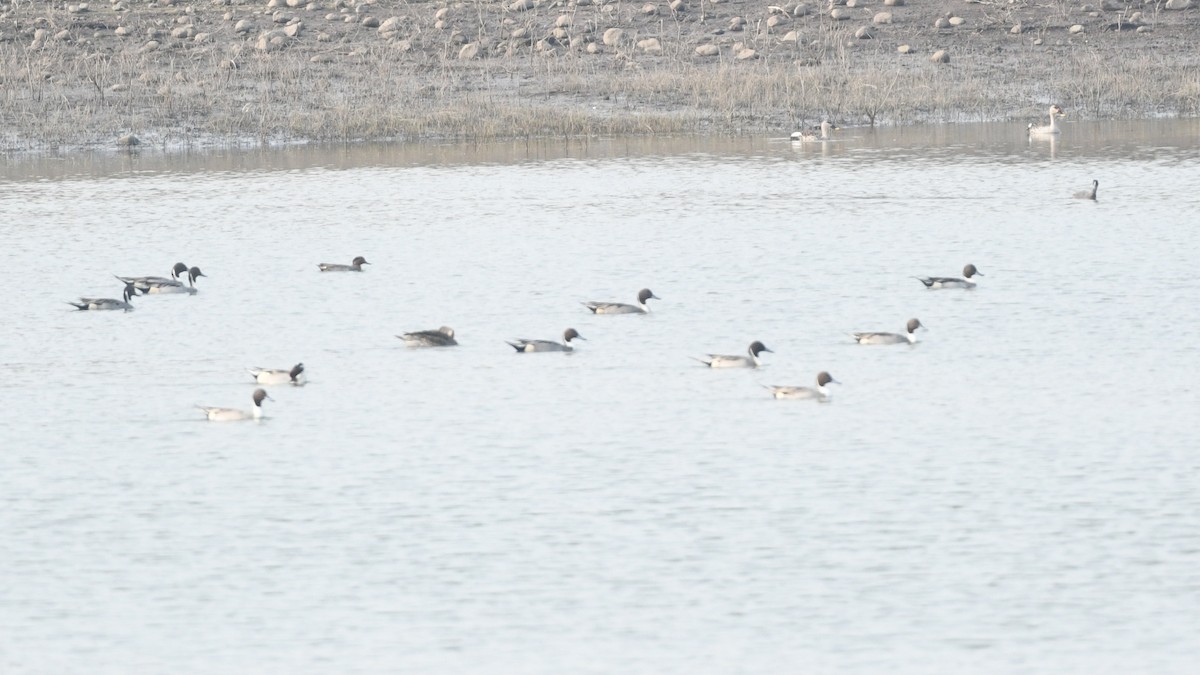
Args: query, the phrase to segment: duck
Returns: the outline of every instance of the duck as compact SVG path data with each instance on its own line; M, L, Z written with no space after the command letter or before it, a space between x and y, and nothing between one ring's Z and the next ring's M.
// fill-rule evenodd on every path
M790 137L793 142L812 142L832 140L831 131L840 129L826 120L817 127L812 130L806 130L793 132ZM815 133L819 129L820 134Z
M257 388L252 395L254 406L251 411L230 408L195 406L200 410L204 411L209 421L228 421L257 420L263 417L262 407L263 399L272 400L263 389Z
M748 351L749 356L706 354L706 358L694 359L712 368L723 368L740 367L757 368L760 364L759 354L763 352L774 352L759 341L755 341L750 344Z
M172 294L185 293L190 295L194 295L199 291L195 287L196 278L208 276L201 271L199 267L193 266L187 270L187 275L188 285L184 286L181 280L165 280L161 282L148 282L140 289L143 295L150 294Z
M455 333L453 329L447 326L443 326L435 330L425 330L406 333L395 336L403 341L407 347L435 347L454 346L458 344L455 339Z
M826 371L822 371L817 375L815 387L764 385L776 399L813 399L823 402L828 401L833 397L827 386L828 384L841 384Z
M906 325L906 333L902 334L879 332L858 332L849 334L860 344L865 345L900 344L913 344L917 342L915 334L916 329L925 328L917 318L911 318Z
M1075 199L1097 200L1098 180L1093 180L1091 191L1086 190L1075 192L1073 196Z
M180 276L188 272L189 268L184 262L178 262L171 268L170 277L149 276L133 277L125 277L114 275L118 279L127 284L133 284L138 290L142 290L154 284L180 284Z
M971 279L975 276L985 276L972 264L968 264L963 269L963 278L945 277L914 277L923 283L927 289L972 289L976 287L977 282Z
M123 300L118 300L110 298L87 298L81 297L78 303L72 302L66 303L84 311L119 310L126 312L134 310L131 301L136 293L132 284L126 284L123 293Z
M347 265L326 263L320 263L318 266L320 271L325 272L350 271L361 272L363 265L371 264L363 256L358 256L353 259L351 264Z
M258 384L291 384L299 387L304 384L304 372L305 368L303 363L298 363L290 369L274 369L255 367L247 369Z
M647 303L648 299L659 299L649 288L643 288L637 294L638 301L637 305L624 303L608 302L587 302L581 303L594 314L645 314L650 312Z
M562 343L546 340L538 340L518 339L507 343L518 352L572 352L575 348L569 344L573 339L587 340L573 328L569 328L564 331Z
M1036 126L1030 122L1027 127L1027 134L1031 136L1056 135L1061 133L1057 122L1057 118L1066 116L1061 107L1056 104L1049 107L1049 113L1050 123L1045 126Z

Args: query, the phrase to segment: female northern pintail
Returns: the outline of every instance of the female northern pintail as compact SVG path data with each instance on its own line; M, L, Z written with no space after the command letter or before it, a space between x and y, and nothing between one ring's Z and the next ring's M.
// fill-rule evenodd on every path
M648 313L649 309L647 303L648 299L659 299L649 288L644 288L639 291L638 296L638 304L634 305L632 304L609 302L587 302L581 303L595 314L641 314Z
M172 267L170 278L155 276L125 277L114 275L118 279L127 284L132 284L138 291L143 291L151 285L172 284L181 284L180 280L180 276L188 272L188 266L184 263L178 262Z
M832 140L830 131L840 129L825 119L816 129L793 132L790 137L793 142L811 142ZM816 133L819 128L819 135Z
M318 266L321 272L338 271L348 271L361 272L363 265L371 264L361 256L355 257L350 265L324 263L320 263Z
M122 310L126 312L135 309L130 302L135 293L133 284L127 284L124 289L123 294L123 300L119 300L108 298L87 298L81 297L79 302L67 302L79 310Z
M195 406L204 411L209 421L226 421L257 420L263 417L262 408L263 399L272 400L263 389L259 388L253 394L254 408L250 411L228 408L199 406Z
M927 289L972 289L976 287L977 283L971 278L977 275L984 276L973 264L967 264L963 270L963 278L945 277L914 277L924 284Z
M914 318L907 322L905 334L901 334L881 332L862 332L850 333L859 344L868 345L897 344L913 344L917 342L915 334L916 330L924 327L918 319Z
M1075 192L1073 197L1077 199L1086 199L1095 201L1097 198L1098 180L1093 180L1092 187L1090 191L1087 190Z
M458 344L455 339L453 329L447 326L443 326L435 330L428 330L405 333L395 336L404 341L406 347L435 347L454 346Z
M572 352L575 348L569 344L573 339L586 340L573 328L569 328L563 333L563 343L546 340L540 340L518 339L512 342L506 342L518 352Z
M184 293L194 295L199 291L195 287L196 278L208 276L201 271L199 267L193 266L187 270L187 275L188 285L184 286L181 280L166 280L159 282L149 282L139 289L144 294L173 294Z
M1049 107L1049 112L1050 124L1043 126L1036 126L1031 122L1027 127L1027 134L1031 136L1037 136L1056 135L1060 133L1057 119L1066 116L1061 107L1056 104Z
M305 369L303 363L299 363L290 369L272 369L255 367L247 369L255 379L256 383L269 385L278 384L289 384L300 386L305 383L303 374Z
M742 367L756 368L760 365L759 354L763 352L774 352L759 341L755 341L750 344L748 351L749 356L707 354L705 358L696 360L712 368L719 368Z
M827 372L823 371L816 376L817 387L785 386L765 385L775 399L815 399L822 402L830 400L832 395L826 386L832 383L841 384Z

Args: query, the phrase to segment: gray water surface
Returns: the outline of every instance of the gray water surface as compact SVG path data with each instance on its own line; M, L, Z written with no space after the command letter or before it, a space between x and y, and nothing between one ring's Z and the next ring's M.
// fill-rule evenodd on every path
M1060 140L1027 142L1019 125L841 131L838 142L799 148L781 139L672 138L473 146L381 146L232 152L7 158L0 166L0 269L7 300L0 354L0 670L5 672L376 673L1190 672L1200 654L1200 445L1199 122L1069 123ZM76 312L64 303L81 295L119 296L115 275L165 275L179 259L206 271L197 296L137 297L134 313ZM249 366L288 367L305 362L309 385L271 388L262 423L208 423L194 404L250 407ZM841 380L831 404L772 400L760 384L810 384L821 369ZM911 316L930 326L917 346L858 347L847 331L900 329ZM773 349L760 370L711 371L688 357L741 352L756 338ZM574 354L514 354L505 338L557 338L570 325L588 338ZM631 301L643 285L662 296L648 316L591 316L581 300ZM406 350L394 334L448 324L462 345L446 350ZM975 291L926 291L913 275L956 275L970 261L986 274ZM321 274L317 262L347 263L358 254L373 262L363 274ZM1098 203L1070 198L1099 179Z

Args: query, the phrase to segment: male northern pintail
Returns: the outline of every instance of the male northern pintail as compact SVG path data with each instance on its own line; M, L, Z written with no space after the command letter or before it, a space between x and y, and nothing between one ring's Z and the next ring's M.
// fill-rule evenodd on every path
M650 312L647 303L648 299L659 299L649 288L644 288L639 291L638 296L638 304L632 304L609 302L587 302L581 303L595 314L642 314Z
M434 330L428 330L405 333L395 336L404 341L406 347L440 347L457 345L454 330L446 325Z
M755 341L750 344L748 351L749 356L727 355L707 354L706 358L694 359L712 368L719 368L742 367L756 368L760 365L759 354L763 352L774 352L759 341Z
M1048 125L1042 126L1036 126L1031 122L1027 127L1027 134L1031 136L1037 136L1056 135L1060 133L1057 119L1066 116L1061 107L1056 104L1049 107L1049 115L1050 121Z
M361 272L363 265L371 264L361 256L355 257L350 265L324 263L320 263L318 266L321 272L338 271L348 271Z
M1074 193L1073 197L1077 199L1086 199L1095 201L1097 198L1098 180L1093 180L1092 186L1091 190L1078 191Z
M204 411L209 421L224 421L257 420L263 417L262 405L263 399L272 400L262 388L254 390L253 396L254 408L250 411L230 408L195 406Z
M274 369L254 367L248 369L257 383L270 385L279 384L290 384L299 386L304 384L304 363L299 363L290 369Z
M169 277L152 276L126 277L115 275L118 279L127 284L132 284L138 291L144 291L152 285L171 284L181 284L180 276L187 273L188 267L185 263L177 262L173 267Z
M963 268L963 278L945 277L914 277L924 284L927 289L972 289L976 287L977 283L972 278L977 275L984 276L973 264L968 264Z
M198 267L194 266L187 270L187 286L183 285L182 279L175 280L145 281L140 285L134 284L143 294L175 294L184 293L194 295L199 291L195 288L195 283L198 278L207 276Z
M868 345L899 344L913 344L917 342L915 334L916 330L924 327L918 319L914 318L907 322L905 334L901 334L881 332L859 332L850 334L859 344Z
M821 401L829 401L832 395L827 386L832 383L841 384L826 371L822 371L816 377L817 387L786 386L764 385L776 399L815 399Z
M539 340L519 339L507 343L518 352L572 352L575 348L569 344L573 339L586 340L573 328L569 328L564 331L562 343L546 340Z
M110 298L87 298L81 297L79 302L67 302L79 310L122 310L126 312L135 309L130 302L135 293L133 284L127 284L124 289L123 294L123 300L118 300Z
M793 132L790 137L793 142L811 142L832 140L830 131L840 129L825 119L816 129ZM819 129L819 136L816 130Z

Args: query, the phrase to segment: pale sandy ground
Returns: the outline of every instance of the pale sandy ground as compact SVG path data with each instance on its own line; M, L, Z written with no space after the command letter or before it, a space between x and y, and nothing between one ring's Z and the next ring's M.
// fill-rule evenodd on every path
M379 0L103 0L88 3L0 0L0 146L4 151L112 147L133 135L144 145L180 146L302 141L426 140L654 133L781 134L828 117L841 125L1039 118L1051 102L1058 102L1076 119L1200 114L1200 13L1195 0L1066 2L926 0L837 0L843 4L750 1L609 2L602 0L438 2ZM949 62L930 60L941 49Z

